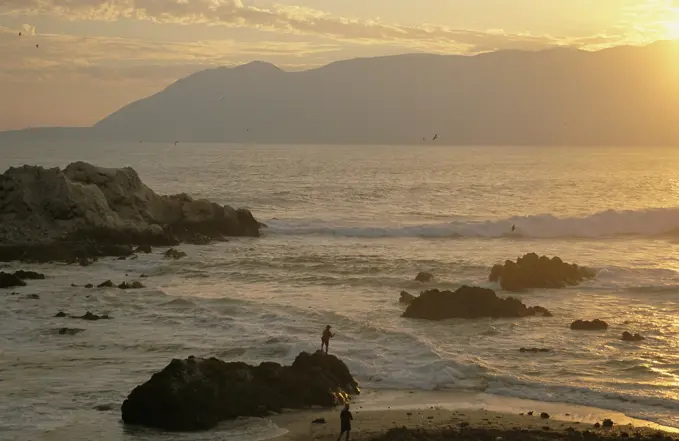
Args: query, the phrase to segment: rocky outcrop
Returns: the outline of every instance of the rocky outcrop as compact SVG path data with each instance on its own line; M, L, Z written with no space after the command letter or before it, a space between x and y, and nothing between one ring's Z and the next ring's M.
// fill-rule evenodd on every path
M463 318L472 319L485 317L498 318L524 317L537 315L552 316L547 309L540 307L528 307L518 300L511 297L504 299L497 297L494 291L484 288L464 286L454 292L448 291L440 291L436 289L425 291L412 301L403 314L402 317L419 318L433 320L440 320L452 318Z
M116 169L99 167L83 162L69 164L65 169L30 166L12 167L0 176L0 259L5 261L16 260L57 261L77 262L95 256L129 256L133 250L132 245L146 245L171 246L182 242L203 243L210 240L221 240L229 236L258 236L262 226L248 210L224 206L205 200L196 200L185 194L161 196L143 184L135 170L129 167Z
M181 251L174 248L170 248L164 253L164 257L168 259L172 259L177 260L187 256L187 254L186 253Z
M97 315L87 311L84 315L80 316L69 315L61 311L54 316L57 318L64 318L68 317L74 319L80 319L90 321L107 320L112 318L107 314Z
M582 330L589 331L608 330L608 324L600 319L596 319L592 321L578 320L574 321L570 326L570 330Z
M15 276L22 280L44 280L46 275L32 271L28 271L20 270L14 273Z
M57 330L57 334L62 335L75 335L81 333L85 331L84 329L76 328L60 328L58 329Z
M409 305L415 298L415 296L403 290L400 294L399 303L405 304Z
M134 282L123 282L117 286L120 289L130 290L135 289L142 289L146 287L141 283L137 281L132 281Z
M629 332L625 331L624 333L623 331L622 338L620 338L624 341L636 342L645 340L645 338L639 334L638 333L632 334Z
M26 286L26 283L14 274L2 272L0 272L0 288L7 288L21 286Z
M434 276L431 273L427 272L422 272L418 273L415 279L417 281L422 283L426 283L432 281Z
M585 280L593 278L597 275L594 270L574 264L565 263L558 257L550 258L546 256L539 257L536 253L530 253L519 258L514 262L507 260L504 265L497 264L493 267L488 279L493 282L499 282L502 288L509 291L520 291L532 288L560 288L577 285Z
M360 393L358 386L346 365L336 357L319 352L314 354L300 353L291 366L283 366L269 361L254 367L241 362L227 362L214 358L209 359L190 357L185 360L173 359L167 367L152 376L150 380L134 389L122 404L122 418L124 423L177 431L203 430L211 428L221 421L244 416L265 416L272 412L279 412L286 408L301 409L313 406L331 407L348 399L349 395Z

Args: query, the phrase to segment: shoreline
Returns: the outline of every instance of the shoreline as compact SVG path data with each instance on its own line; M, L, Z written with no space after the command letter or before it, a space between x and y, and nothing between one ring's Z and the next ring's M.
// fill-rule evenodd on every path
M652 422L629 417L619 412L584 406L561 403L543 402L478 393L462 393L441 391L392 390L386 391L369 391L353 400L351 408L354 418L350 440L366 441L383 436L391 429L404 428L410 431L425 431L431 436L444 436L442 432L464 428L485 431L497 431L511 433L517 431L549 432L552 438L559 434L570 435L567 431L590 431L603 437L617 438L626 437L623 432L632 437L637 433L644 437L654 437L660 431L665 436L679 437L679 428L663 426ZM341 405L334 410L318 409L298 411L287 411L269 419L285 433L271 438L277 441L335 441L339 433L339 413ZM610 419L615 423L612 429L594 428L595 423L602 423L604 419ZM327 423L317 424L311 422L320 418ZM540 418L542 412L549 413L549 419Z

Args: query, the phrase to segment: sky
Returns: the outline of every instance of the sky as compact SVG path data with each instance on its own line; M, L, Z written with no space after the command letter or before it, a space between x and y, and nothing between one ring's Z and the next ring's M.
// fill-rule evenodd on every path
M196 71L217 66L233 66L256 60L272 62L286 71L308 69L342 59L419 52L468 55L503 49L537 50L557 46L568 46L590 51L623 44L644 44L659 40L679 38L679 0L140 0L0 0L0 131L41 126L89 126L128 103L160 91L173 82Z

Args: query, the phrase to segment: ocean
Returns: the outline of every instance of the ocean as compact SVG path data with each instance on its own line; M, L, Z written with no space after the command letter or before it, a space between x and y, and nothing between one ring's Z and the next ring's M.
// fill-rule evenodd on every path
M205 246L181 245L188 257L174 262L163 259L159 250L136 260L103 259L91 266L8 264L9 269L29 269L45 273L49 278L0 295L0 440L234 440L251 441L269 438L280 431L272 422L247 420L225 423L217 432L181 435L127 428L121 424L119 407L127 394L174 358L196 355L257 363L267 360L289 364L299 352L320 349L320 331L329 323L336 333L329 350L346 362L368 395L404 391L439 391L592 406L679 429L679 150L667 148L454 147L429 143L419 146L304 146L123 143L0 145L0 170L24 164L63 167L77 159L109 167L133 166L147 185L160 193L181 193L249 209L268 226L261 238L238 238ZM416 293L426 288L454 289L466 283L494 288L501 297L509 295L487 279L491 267L529 252L545 254L598 269L598 277L577 287L558 290L535 290L516 295L526 304L546 306L555 317L431 322L401 318L400 290ZM144 273L147 288L135 291L74 289L71 284L132 281ZM611 325L607 332L573 332L568 327L573 320L601 318ZM53 318L58 311L108 313L114 320L86 322ZM640 332L647 340L633 344L619 340L623 331ZM433 272L436 281L423 285L413 280L419 271ZM57 335L54 330L63 326L86 329L76 336ZM518 352L521 347L550 348L552 353L530 354Z

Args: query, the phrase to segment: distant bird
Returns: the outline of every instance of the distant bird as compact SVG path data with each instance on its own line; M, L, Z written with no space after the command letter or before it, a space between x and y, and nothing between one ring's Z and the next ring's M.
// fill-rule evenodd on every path
M174 143L175 147L178 143L178 141L175 141Z
M39 44L36 44L36 48L39 48Z
M435 134L435 135L432 140L434 141L438 139L438 134Z
M516 228L514 224L511 229L512 231L513 232L514 232Z

